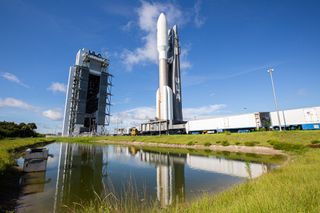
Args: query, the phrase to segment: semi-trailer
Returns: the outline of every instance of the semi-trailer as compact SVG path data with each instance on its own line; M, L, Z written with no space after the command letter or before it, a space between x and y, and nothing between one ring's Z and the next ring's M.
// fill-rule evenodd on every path
M261 112L251 113L221 117L201 119L188 121L185 125L187 135L188 134L214 133L226 131L235 132L246 132L258 130L262 128L269 129L278 130L280 126L279 124L277 112L275 111L273 112ZM286 110L280 110L279 113L281 127L284 129L291 130L299 129L304 130L311 130L320 129L320 107L305 107L307 108L302 108Z
M245 114L222 117L211 118L195 120L188 121L185 126L187 135L188 134L214 133L225 131L236 132L247 132L252 131L263 128L268 128L270 125L270 112L257 112L255 113L249 113Z
M296 129L307 130L320 129L320 107L309 107L305 108L302 108L286 110L280 110L279 113L280 123L282 128L292 130ZM271 122L271 127L274 129L279 129L280 126L279 123L277 112L270 112Z
M201 134L205 133L210 134L226 131L233 132L249 132L263 129L270 130L279 130L279 125L277 112L273 111L274 112L260 112L250 113L220 117L191 120L183 124L176 125L174 126L167 121L151 121L147 123L141 124L141 126L139 134L181 134L185 133L190 134ZM310 107L294 109L284 110L279 110L280 122L283 129L292 130L298 129L305 130L311 130L320 129L320 106L315 107Z

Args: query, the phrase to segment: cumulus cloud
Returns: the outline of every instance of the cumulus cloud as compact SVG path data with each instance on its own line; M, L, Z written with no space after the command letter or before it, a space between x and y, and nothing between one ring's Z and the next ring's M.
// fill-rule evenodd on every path
M145 107L139 107L116 113L111 117L111 127L118 128L126 128L136 126L144 122L155 119L155 115L156 113L155 108L151 107L143 106ZM220 111L226 107L226 105L222 104L216 104L212 105L209 105L191 108L187 108L183 109L183 114L184 120L191 120L195 118L199 119L200 118L211 117L215 114L219 113Z
M152 3L141 1L141 7L137 9L138 17L138 26L140 30L142 30L145 35L142 38L143 46L139 47L132 51L130 50L123 50L122 57L124 62L128 70L131 70L134 65L141 63L158 63L158 56L156 44L156 27L157 19L160 13L163 12L166 14L169 26L173 26L173 23L177 24L180 26L184 23L186 19L184 17L183 13L179 7L171 3ZM182 63L184 67L189 67L191 62Z
M36 111L37 108L21 100L15 98L7 97L9 98L0 99L0 107L10 107L23 109L27 110Z
M221 109L227 108L225 104L212 104L214 105L200 106L201 107L187 108L183 109L183 115L185 120L190 120L195 118L199 119L198 118L210 117L210 116L212 117L214 113L218 113Z
M52 82L52 83L48 88L48 90L50 90L54 92L60 92L65 93L66 91L66 85L62 83L56 82Z
M58 121L62 120L63 117L61 112L60 111L60 110L49 109L49 110L44 111L43 110L42 115L45 117L49 119L54 121Z
M7 72L6 72L2 74L2 77L7 80L18 84L21 86L28 88L29 88L29 86L25 84L15 75L11 73Z
M144 107L139 107L131 109L116 113L112 115L110 123L114 128L118 127L122 127L124 128L129 127L136 126L143 122L154 119L155 117L155 110L153 107L143 106Z
M200 15L201 6L202 2L201 0L197 0L194 6L194 22L195 26L199 28L200 27L205 23L205 18Z
M134 23L134 22L130 20L131 21L129 21L124 25L121 27L121 30L126 31L130 31Z
M0 100L0 107L16 108L30 111L36 114L39 114L51 120L58 121L62 120L63 116L60 109L52 109L44 110L39 107L35 106L32 105L22 100L10 97L7 98L1 99Z

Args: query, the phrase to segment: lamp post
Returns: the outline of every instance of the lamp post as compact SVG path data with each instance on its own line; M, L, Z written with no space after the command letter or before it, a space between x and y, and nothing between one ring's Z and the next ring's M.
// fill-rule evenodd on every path
M279 130L282 131L282 129L281 125L279 112L278 107L277 99L274 85L273 77L272 72L275 70L271 69L268 69L267 71L270 75L272 87L274 100L275 106L275 108L277 115L279 126Z

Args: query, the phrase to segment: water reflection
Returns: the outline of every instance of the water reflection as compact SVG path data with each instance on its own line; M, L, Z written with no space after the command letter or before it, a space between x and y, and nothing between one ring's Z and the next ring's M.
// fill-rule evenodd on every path
M60 144L60 149L59 162L57 176L54 212L58 207L59 209L61 204L68 204L77 201L87 200L89 198L95 198L95 193L99 195L102 193L103 185L103 172L103 152L102 147L98 146L81 145L73 144Z
M78 203L93 200L98 196L102 197L111 192L119 197L128 190L124 187L133 176L138 196L144 196L143 191L147 188L147 197L150 201L157 199L161 207L175 203L191 200L204 192L214 193L250 178L255 178L271 169L270 165L232 160L210 156L211 157L186 154L164 153L139 149L134 147L87 145L60 143L48 145L49 152L54 154L54 158L48 158L47 172L28 173L22 178L23 194L19 200L20 204L16 211L49 212L59 212L66 210L64 206L72 207L76 201ZM46 202L41 204L37 198Z

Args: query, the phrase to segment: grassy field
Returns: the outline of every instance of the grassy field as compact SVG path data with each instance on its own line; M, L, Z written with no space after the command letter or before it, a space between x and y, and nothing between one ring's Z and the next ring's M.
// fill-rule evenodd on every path
M204 135L172 135L150 136L114 136L92 137L61 138L54 138L58 141L71 142L83 142L83 143L96 141L101 140L107 140L117 142L117 141L140 142L145 142L162 143L173 144L202 145L207 146L216 144L217 145L222 145L226 146L231 145L258 146L262 146L271 147L282 150L287 151L298 151L302 150L307 146L313 143L320 143L320 131L292 131L274 132L270 131L268 132L235 133L206 134Z
M185 204L170 208L164 211L171 212L320 212L320 184L319 180L320 174L320 149L310 149L303 154L293 156L291 162L279 169L270 172L252 181L241 184L215 196L206 196L197 201L190 204Z
M60 138L60 140L67 141L82 141L82 142L98 140L103 140L101 139L116 141L131 141L148 142L163 143L186 144L190 143L204 144L208 143L217 144L227 140L229 144L235 144L239 143L243 144L246 142L254 141L259 142L259 145L268 146L271 145L267 142L271 140L289 143L307 144L314 140L320 140L320 131L316 130L311 131L289 131L277 132L273 131L263 132L239 133L226 133L214 134L192 135L172 135L150 136L115 136L93 137L64 138Z

